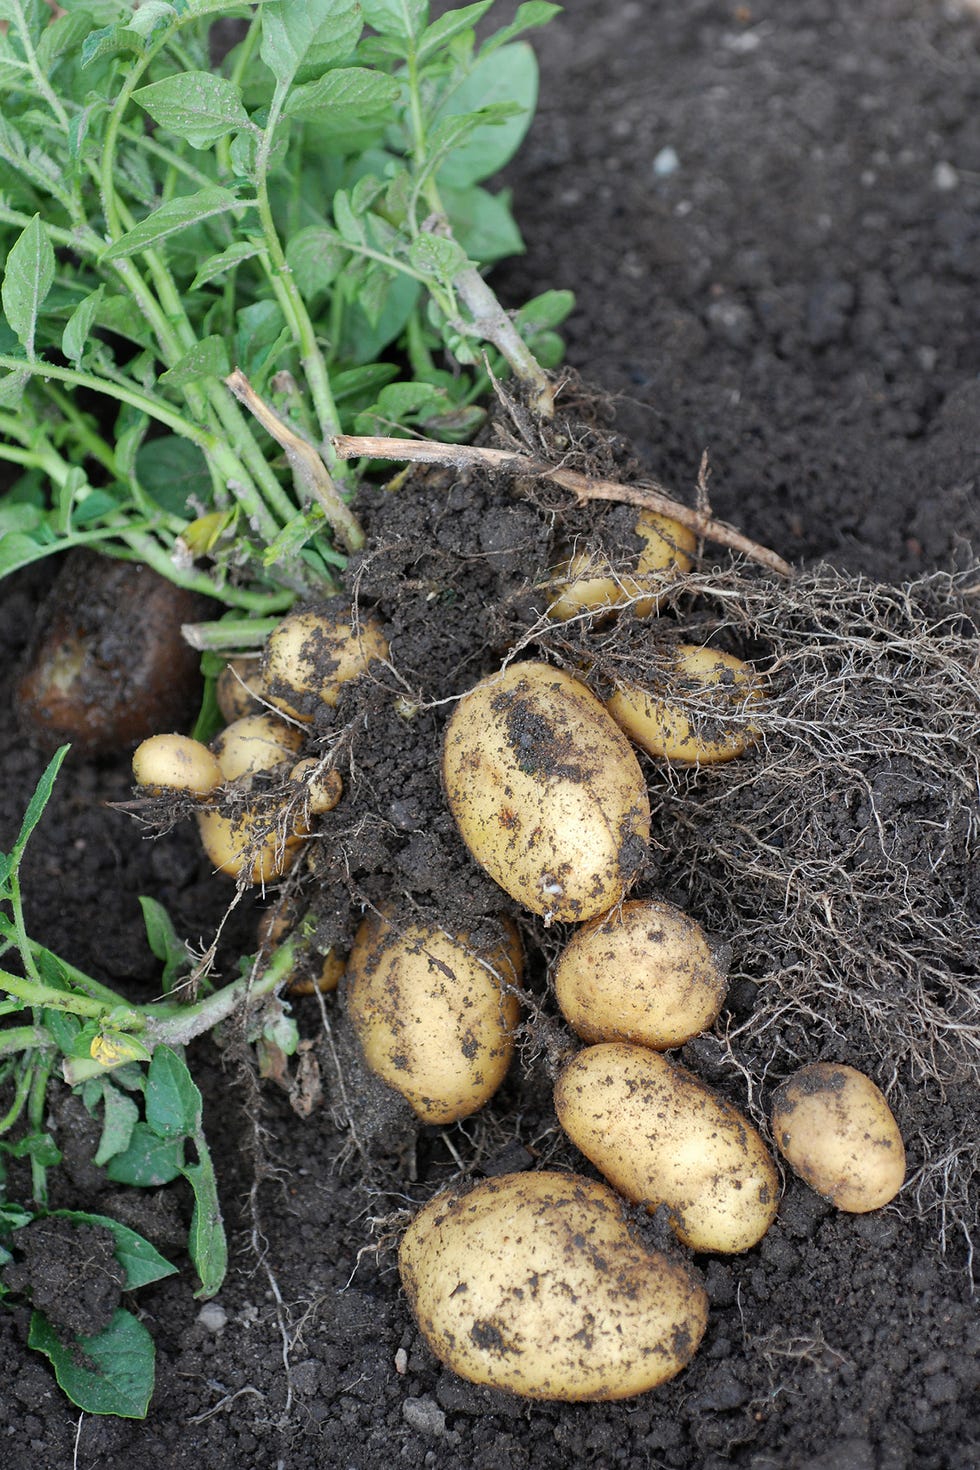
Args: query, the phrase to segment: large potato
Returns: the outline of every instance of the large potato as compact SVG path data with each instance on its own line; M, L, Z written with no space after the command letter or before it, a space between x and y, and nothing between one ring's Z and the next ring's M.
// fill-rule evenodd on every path
M351 610L341 615L309 610L285 617L270 634L265 647L261 673L265 697L288 715L307 723L312 722L318 703L334 707L338 702L344 685L364 673L372 662L387 660L389 649L380 624L370 617L360 618Z
M543 1172L489 1178L465 1195L441 1194L420 1211L405 1234L398 1259L402 1280L421 1329L432 1351L463 1378L533 1398L571 1401L622 1399L645 1391L676 1375L693 1358L707 1322L707 1295L694 1270L642 1245L625 1226L620 1202L606 1186L575 1175Z
M518 1019L518 1001L504 986L519 983L524 961L517 929L508 921L502 921L500 942L482 953L473 948L466 934L451 935L432 924L408 923L398 926L385 916L371 914L362 922L347 964L347 1010L370 1068L407 1099L418 1116L428 1124L448 1124L471 1114L485 1104L503 1081L513 1053L513 1035Z
M606 709L631 740L653 756L680 764L701 765L724 762L740 756L759 736L758 726L746 718L746 708L761 698L757 675L751 666L729 654L706 647L682 644L673 649L671 665L655 687L647 688L624 682L606 702Z
M562 1069L554 1092L558 1119L570 1138L621 1194L652 1209L665 1204L678 1238L697 1251L738 1253L755 1245L775 1218L779 1194L778 1171L761 1137L739 1111L686 1071L656 1052L626 1043L605 1043L583 1049Z
M679 575L690 570L698 541L693 532L671 518L651 511L640 511L635 526L635 534L644 542L634 570L617 573L583 553L576 553L564 566L556 579L558 594L546 611L550 619L563 622L585 611L600 615L632 601L635 615L646 616L659 610L667 585Z
M442 771L449 806L469 851L499 885L522 904L548 920L584 921L610 909L621 900L645 858L650 828L649 800L642 772L628 742L587 687L564 672L539 662L525 662L485 679L460 700L446 730Z
M773 1103L773 1133L777 1146L798 1176L842 1211L864 1213L890 1203L905 1182L906 1162L903 1140L885 1098L873 1082L861 1072L844 1064L816 1063L801 1068L777 1089Z
M672 905L656 900L634 900L578 929L560 956L553 978L559 1007L578 1035L587 1042L631 1041L660 1051L677 1047L713 1024L726 994L726 974L697 922Z

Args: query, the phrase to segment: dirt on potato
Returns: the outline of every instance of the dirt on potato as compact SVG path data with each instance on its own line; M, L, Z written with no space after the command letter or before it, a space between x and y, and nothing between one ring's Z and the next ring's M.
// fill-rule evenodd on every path
M531 444L571 468L613 479L660 478L693 505L702 450L710 450L712 509L797 565L790 583L708 545L656 622L624 611L601 625L544 620L548 573L578 548L621 563L638 550L629 506L581 504L546 482L438 470L362 498L369 548L350 569L349 594L383 621L392 654L316 724L310 749L333 752L345 789L286 888L315 908L318 947L346 948L365 907L390 903L453 928L503 913L518 919L530 958L518 1059L489 1109L451 1129L426 1128L360 1064L338 994L295 1001L305 1048L279 1086L258 1083L232 1039L192 1047L232 1245L229 1280L204 1314L177 1242L191 1205L181 1185L123 1196L92 1163L99 1127L72 1098L59 1101L51 1125L65 1156L52 1204L124 1216L185 1269L133 1299L157 1343L158 1387L145 1423L79 1416L26 1342L27 1310L0 1311L0 1413L6 1465L239 1466L553 1470L575 1463L631 1470L968 1470L980 1451L975 1284L980 918L976 816L980 707L977 664L978 234L978 22L925 0L883 0L855 9L791 3L766 11L703 0L683 8L575 1L541 39L543 111L510 180L530 251L494 281L507 300L560 284L580 293L568 334L572 364L614 397L615 418L571 383L559 443ZM425 1348L398 1284L394 1252L410 1213L445 1182L535 1167L589 1168L557 1129L551 1104L552 1066L568 1045L547 974L567 931L521 912L465 854L441 793L438 752L453 700L514 650L585 674L601 696L623 675L665 678L676 642L705 642L753 661L765 678L757 744L741 760L693 772L647 762L655 835L633 893L677 903L733 951L727 1000L715 1027L682 1050L681 1061L765 1128L774 1088L804 1062L829 1059L860 1067L884 1089L906 1141L910 1179L894 1204L863 1218L843 1215L789 1174L776 1223L755 1250L735 1259L700 1258L711 1303L705 1343L677 1380L623 1405L536 1405L455 1379ZM129 798L128 758L93 760L73 751L23 873L29 924L39 939L143 1001L157 994L160 971L144 943L137 894L152 893L199 948L209 945L234 886L212 877L190 822L157 839L104 802ZM9 690L53 564L0 583L2 676ZM16 727L9 697L0 707L3 846L45 761ZM229 915L217 961L222 980L253 945L258 901L249 895ZM501 408L497 442L526 448L519 424ZM660 1242L661 1221L636 1220Z

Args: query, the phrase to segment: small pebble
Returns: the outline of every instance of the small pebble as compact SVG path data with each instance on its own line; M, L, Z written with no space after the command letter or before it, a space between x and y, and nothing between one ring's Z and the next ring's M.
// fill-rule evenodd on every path
M674 148L668 145L661 149L654 158L652 166L654 177L665 178L675 173L680 167L679 157Z
M947 161L938 162L933 170L932 179L934 187L943 192L949 192L957 188L959 184L959 175L956 169Z
M205 1304L197 1315L197 1321L209 1331L213 1333L220 1333L226 1325L228 1320L227 1311L218 1303L213 1301Z
M402 1415L409 1427L421 1433L439 1437L445 1434L446 1426L446 1416L434 1399L427 1397L406 1399L402 1406Z

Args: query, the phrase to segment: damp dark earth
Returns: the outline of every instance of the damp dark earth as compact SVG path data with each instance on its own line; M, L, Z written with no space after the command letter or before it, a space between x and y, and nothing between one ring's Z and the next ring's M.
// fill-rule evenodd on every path
M976 1130L980 1092L978 803L980 572L980 12L966 1L872 0L861 6L568 0L562 17L532 38L542 67L539 114L506 178L527 251L493 272L504 303L556 287L574 290L562 407L570 466L610 479L656 479L793 565L788 582L710 543L661 616L672 640L703 638L767 670L761 739L743 758L707 772L648 772L653 834L635 892L683 906L730 956L728 997L715 1025L681 1051L681 1061L764 1128L775 1087L805 1062L840 1061L867 1071L887 1094L906 1143L909 1179L894 1203L864 1216L839 1213L785 1169L778 1218L759 1244L740 1256L698 1256L711 1307L701 1351L674 1381L621 1404L538 1403L462 1381L432 1356L398 1283L397 1243L410 1217L446 1183L538 1168L594 1172L557 1128L551 1101L549 968L567 931L524 914L465 854L445 802L438 753L452 703L513 649L589 675L598 692L667 658L650 621L628 616L597 629L539 619L541 578L573 546L635 552L625 508L576 504L552 483L441 469L361 496L368 548L349 570L347 592L384 624L392 666L323 715L322 738L347 731L346 801L321 820L306 881L324 945L348 946L363 907L392 901L471 928L501 914L521 924L543 1028L523 1037L509 1077L487 1110L453 1127L422 1126L362 1067L336 996L295 1000L302 1047L288 1074L258 1079L234 1033L191 1046L231 1249L228 1278L212 1302L197 1301L185 1251L192 1199L183 1182L123 1191L93 1161L101 1129L67 1088L53 1090L49 1128L63 1154L51 1205L122 1219L182 1269L129 1302L156 1343L157 1386L145 1421L79 1414L27 1341L30 1298L66 1332L96 1332L126 1295L105 1236L48 1219L29 1226L7 1282L13 1309L0 1311L0 1460L7 1467L249 1466L310 1470L551 1470L579 1464L606 1470L968 1470L980 1457ZM214 876L190 822L155 837L118 804L131 800L130 747L107 753L94 738L73 748L22 870L28 922L36 939L142 1003L160 992L160 967L147 946L138 895L154 895L195 948L209 946L236 890ZM21 677L52 608L56 558L0 582L0 848L9 846L49 754ZM253 949L261 900L249 894L227 914L217 953L221 980ZM156 689L152 728L187 726L195 692ZM119 642L137 586L85 593L119 612L105 645ZM633 1210L635 1230L659 1245L664 1222ZM520 426L499 406L495 441L509 447Z

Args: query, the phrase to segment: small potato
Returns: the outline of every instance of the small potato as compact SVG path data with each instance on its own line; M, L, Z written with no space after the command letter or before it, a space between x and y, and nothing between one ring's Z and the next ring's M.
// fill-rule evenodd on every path
M739 1253L755 1245L771 1225L778 1207L779 1183L775 1164L759 1134L737 1109L683 1069L656 1052L626 1043L605 1043L585 1048L563 1067L554 1092L558 1121L575 1144L621 1194L652 1209L665 1205L678 1238L696 1251Z
M320 760L314 757L309 757L295 764L289 775L290 781L304 786L306 801L310 811L318 816L335 809L343 793L343 783L339 772L332 768L320 771Z
M704 765L728 761L741 755L758 737L758 727L745 718L746 707L762 697L754 669L732 655L704 647L682 644L673 649L673 660L660 688L645 689L625 683L605 702L608 712L634 743L651 755L679 764Z
M398 1257L402 1281L421 1330L434 1354L463 1378L534 1399L582 1401L622 1400L650 1389L680 1373L697 1350L707 1323L708 1296L695 1270L641 1244L624 1222L621 1204L606 1186L576 1175L542 1172L501 1176L483 1181L467 1194L440 1194L419 1212L406 1232Z
M897 1195L905 1180L906 1164L903 1140L885 1098L875 1084L861 1072L844 1064L814 1063L797 1071L777 1089L773 1102L772 1124L775 1143L792 1168L809 1186L843 1212L863 1213L883 1207Z
M251 714L235 721L219 733L212 742L211 749L216 757L225 781L238 781L256 774L273 771L293 762L305 739L302 731L271 714Z
M177 734L156 734L143 741L135 751L132 760L133 777L137 784L153 795L180 793L203 798L220 786L224 778L219 763L206 746L192 738Z
M346 956L332 947L324 954L315 949L304 934L306 927L302 911L292 899L285 906L281 903L262 914L257 927L257 948L267 963L276 949L296 931L300 930L293 966L283 980L285 993L291 997L335 992L346 969Z
M312 722L318 704L336 706L344 685L364 672L372 661L388 659L388 645L379 623L371 618L356 619L352 611L341 616L312 611L288 615L270 634L265 647L262 669L266 698L287 714L306 723Z
M406 1098L418 1116L428 1124L448 1124L475 1112L489 1100L504 1079L511 1059L519 1009L515 995L504 992L505 985L520 982L524 959L515 925L503 920L501 941L482 953L473 949L466 934L450 935L433 924L409 923L397 926L386 917L371 914L360 925L347 965L347 1010L369 1067Z
M297 831L285 837L277 827L269 831L270 815L245 812L232 818L217 812L200 812L197 816L200 839L207 855L217 869L232 877L256 884L270 882L284 875L293 865L300 854L303 834Z
M670 904L653 900L634 900L578 929L561 954L553 978L559 1007L578 1035L587 1042L629 1041L660 1051L679 1046L709 1027L718 1014L726 993L726 974L698 923Z
M244 717L261 711L264 694L261 674L257 660L240 657L230 660L218 676L215 686L215 697L222 715L228 724Z
M550 620L563 621L587 611L600 615L632 601L636 616L648 616L660 609L665 585L690 569L697 542L694 533L673 519L650 511L642 511L636 519L635 534L645 542L634 570L617 574L582 553L574 555L558 575L559 595L546 611Z
M450 810L473 857L507 893L546 920L585 920L605 912L621 900L645 859L650 829L649 799L643 775L628 742L587 687L564 672L539 662L525 662L485 679L460 700L446 730L443 756L443 779Z

